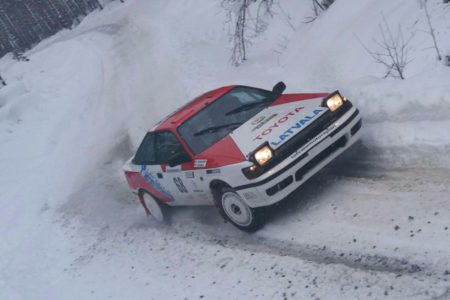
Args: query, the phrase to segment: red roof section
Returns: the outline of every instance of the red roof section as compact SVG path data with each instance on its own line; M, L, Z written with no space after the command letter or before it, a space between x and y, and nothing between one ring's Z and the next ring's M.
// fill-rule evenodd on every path
M171 114L163 120L157 125L155 130L168 130L175 131L178 126L194 115L208 105L216 100L236 86L227 86L223 87L207 92L191 101L182 107Z
M321 98L325 97L329 95L329 93L303 93L299 94L284 94L282 95L269 106L274 106L292 102L307 100L317 98Z

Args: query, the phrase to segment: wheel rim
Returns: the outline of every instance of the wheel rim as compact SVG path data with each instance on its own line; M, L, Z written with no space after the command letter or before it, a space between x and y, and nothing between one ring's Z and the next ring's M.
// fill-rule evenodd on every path
M236 224L240 226L247 226L251 224L253 217L250 209L235 192L227 192L222 195L222 206L227 216Z
M143 197L145 204L150 214L155 220L159 222L163 222L164 218L162 211L156 200L152 199L154 198L148 194L144 194Z

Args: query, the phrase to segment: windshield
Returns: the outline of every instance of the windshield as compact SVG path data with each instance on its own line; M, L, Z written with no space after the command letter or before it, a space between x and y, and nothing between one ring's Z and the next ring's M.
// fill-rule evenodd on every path
M226 136L232 131L247 121L258 113L276 99L277 95L269 91L248 87L239 86L234 88L190 118L178 127L178 132L187 144L195 155L202 152L215 143Z

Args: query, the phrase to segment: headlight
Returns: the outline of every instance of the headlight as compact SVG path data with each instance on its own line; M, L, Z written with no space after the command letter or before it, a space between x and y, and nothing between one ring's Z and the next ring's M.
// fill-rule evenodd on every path
M254 158L259 165L262 166L268 162L273 156L273 154L271 148L268 146L264 146L254 153Z
M344 100L341 96L340 94L336 94L326 100L326 104L330 111L334 111L336 110L344 104Z
M340 108L342 106L347 102L347 100L344 96L343 98L339 92L340 91L336 91L332 93L327 97L323 99L321 106L324 107L328 108L331 112L333 112Z

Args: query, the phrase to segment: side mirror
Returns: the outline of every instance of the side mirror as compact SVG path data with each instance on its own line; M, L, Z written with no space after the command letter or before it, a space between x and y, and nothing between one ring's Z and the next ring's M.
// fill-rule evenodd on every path
M284 82L281 81L279 82L274 86L272 90L274 94L280 95L285 91L286 87L286 84L285 86Z
M168 163L170 167L174 167L179 165L183 163L189 162L191 159L186 153L182 152L174 155L170 158Z

